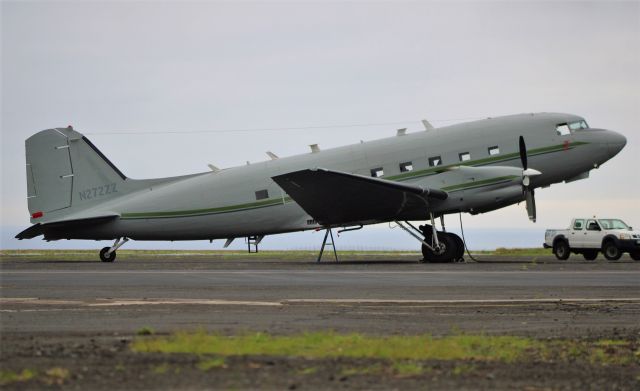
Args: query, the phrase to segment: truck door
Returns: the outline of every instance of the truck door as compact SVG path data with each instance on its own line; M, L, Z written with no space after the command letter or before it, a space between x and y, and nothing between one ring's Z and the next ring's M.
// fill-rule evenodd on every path
M584 241L581 247L584 248L600 248L601 243L602 239L602 232L601 228L598 223L595 219L591 219L587 221L586 228L583 235Z
M568 240L570 247L580 248L584 242L584 235L585 229L584 231L585 219L575 219L574 224L570 231Z

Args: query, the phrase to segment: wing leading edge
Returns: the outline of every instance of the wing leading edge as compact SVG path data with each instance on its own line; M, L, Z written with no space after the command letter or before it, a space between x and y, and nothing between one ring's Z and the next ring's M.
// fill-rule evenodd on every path
M341 225L355 223L398 220L423 219L427 218L429 200L445 200L448 196L446 192L436 189L428 189L413 185L375 178L318 168L301 170L277 176L272 178L285 192L319 223L323 225Z

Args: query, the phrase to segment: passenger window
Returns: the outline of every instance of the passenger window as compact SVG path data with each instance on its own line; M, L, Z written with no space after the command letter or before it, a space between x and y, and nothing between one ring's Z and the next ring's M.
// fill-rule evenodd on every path
M437 156L429 158L429 166L434 167L439 166L442 164L442 160L440 156Z
M569 135L571 132L569 127L566 123L564 124L559 124L556 126L556 130L557 134L562 136L567 135Z
M498 146L488 147L488 152L490 156L498 155L500 152L499 148Z
M587 230L590 231L599 231L601 230L598 224L595 220L589 220L587 224Z
M576 230L582 230L584 226L584 220L580 219L581 220L575 220L573 229Z
M459 158L461 162L468 161L471 159L471 156L469 152L464 152L459 154Z
M256 200L261 200L269 198L268 192L265 188L265 190L260 190L255 192L255 194Z
M377 168L375 168L370 170L371 174L372 177L377 178L382 177L384 174L383 168L381 167Z
M400 163L399 168L400 168L400 172L408 172L413 171L413 167L412 162L403 162L405 163Z

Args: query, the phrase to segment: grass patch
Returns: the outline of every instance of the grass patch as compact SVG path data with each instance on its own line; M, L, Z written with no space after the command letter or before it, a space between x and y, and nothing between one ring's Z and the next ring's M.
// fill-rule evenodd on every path
M242 259L275 260L290 260L313 259L317 258L317 250L297 250L275 251L265 250L258 253L249 254L243 250L129 250L119 249L118 254L118 259L141 260L146 259L160 262L164 259L168 260L183 259L230 260ZM0 250L0 260L14 260L18 259L31 260L43 259L52 260L84 260L94 262L98 260L98 247L94 250ZM340 257L344 260L369 260L410 257L422 257L418 251L382 251L360 250L340 250ZM472 250L472 254L494 256L551 256L550 250L541 248L498 248L494 250Z
M303 375L312 375L318 372L319 368L317 367L307 367L298 371L298 374Z
M209 358L201 360L197 365L198 369L205 371L218 368L226 368L226 363L224 359L225 358L217 357L215 358Z
M152 367L152 372L155 374L161 375L167 373L170 368L170 367L168 363L162 363L164 364L157 365Z
M46 384L51 385L62 385L70 377L70 373L68 369L60 367L53 367L55 368L48 369L45 373L46 377L43 379Z
M395 374L400 377L406 377L417 376L423 374L425 370L422 364L417 362L405 361L397 361L392 364L392 368Z
M14 383L24 382L28 381L32 379L37 375L35 371L28 369L24 369L20 372L16 372L9 370L0 370L0 386L8 385Z
M132 351L146 353L150 352L193 354L204 356L265 356L302 357L318 359L331 358L358 358L379 359L391 362L395 373L402 376L410 376L423 370L421 364L415 361L437 360L498 361L508 363L519 361L574 361L579 360L599 365L617 365L640 364L640 349L637 341L613 340L580 341L570 340L543 340L515 336L455 335L435 338L429 335L405 336L371 336L360 334L339 334L331 332L319 332L282 336L274 336L262 333L228 336L199 332L181 332L168 336L136 339L131 345ZM225 365L223 358L204 359L198 366L204 370ZM462 374L474 370L473 365L459 367L453 371ZM361 373L364 368L355 368L356 372Z
M145 326L136 331L136 334L139 336L144 336L153 335L155 332L153 328Z
M331 358L335 357L370 358L393 360L456 360L461 359L494 360L513 362L529 350L539 348L540 342L529 338L502 336L462 335L438 338L434 338L428 335L376 337L359 334L337 334L329 332L308 333L289 336L273 336L262 333L234 336L225 336L200 332L193 333L179 333L166 337L138 339L133 342L132 349L137 352L188 353L200 355L217 355L224 356L247 355L294 356L313 358Z

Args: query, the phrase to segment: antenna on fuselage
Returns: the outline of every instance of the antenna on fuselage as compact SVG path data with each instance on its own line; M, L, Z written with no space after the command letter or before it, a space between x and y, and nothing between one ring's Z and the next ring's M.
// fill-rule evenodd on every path
M428 120L424 119L421 120L421 121L425 129L425 131L434 130L435 128Z
M318 144L313 144L308 146L310 147L312 153L316 153L320 152L320 148L319 148Z
M402 129L397 129L396 137L397 136L402 136L406 135L407 128L400 128Z
M208 164L208 166L212 172L216 173L222 171L219 168L212 164Z
M272 159L270 160L275 160L280 158L277 155L270 151L267 151L266 154Z

